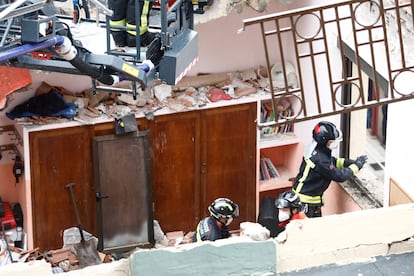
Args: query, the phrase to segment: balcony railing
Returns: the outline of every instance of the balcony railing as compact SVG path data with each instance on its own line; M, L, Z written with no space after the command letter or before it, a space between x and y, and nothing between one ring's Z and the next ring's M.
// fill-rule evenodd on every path
M370 0L366 1L349 1L294 10L243 20L244 29L261 31L269 81L269 93L271 93L274 110L282 100L288 99L294 107L295 113L288 117L280 116L273 122L259 123L259 126L278 125L286 123L297 122L323 117L414 98L414 87L412 83L414 76L414 50L413 17L414 3L410 1ZM368 94L368 86L363 84L363 78L367 75L373 80L374 86ZM349 74L349 60L355 63L356 68Z

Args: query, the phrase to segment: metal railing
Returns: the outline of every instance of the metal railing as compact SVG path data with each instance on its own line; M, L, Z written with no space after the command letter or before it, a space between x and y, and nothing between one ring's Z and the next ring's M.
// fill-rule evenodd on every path
M258 27L262 35L271 95L274 112L282 101L289 100L294 108L294 113L276 116L275 121L257 124L262 127L297 122L348 112L414 98L414 88L410 83L414 76L414 50L413 17L414 5L412 1L402 4L397 1L373 0L349 1L294 10L243 20L244 29L249 26ZM374 87L369 94L367 85L362 84L365 73L373 80ZM347 58L356 64L352 74L347 74Z

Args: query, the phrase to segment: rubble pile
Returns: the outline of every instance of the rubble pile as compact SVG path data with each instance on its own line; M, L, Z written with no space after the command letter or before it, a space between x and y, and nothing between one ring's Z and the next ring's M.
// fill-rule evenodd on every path
M18 247L15 242L6 234L6 239L3 238L3 235L0 235L0 267L13 263L22 263L42 260L49 263L54 273L67 272L84 268L80 265L75 246L81 242L80 237L77 232L80 230L76 227L65 229L63 236L63 244L62 248L49 250L42 252L37 248L30 250L25 250ZM154 247L156 248L175 247L182 244L192 243L194 232L192 231L185 234L183 231L177 231L164 233L159 224L155 219L154 224L154 238L155 242ZM98 252L100 258L102 263L108 263L129 257L134 252L141 249L138 247L126 252L118 252L106 254L102 252ZM87 241L92 241L97 245L98 239L89 233L83 230ZM89 264L86 266L91 266L96 264Z
M73 120L85 123L91 123L95 121L122 117L133 112L136 116L145 115L150 120L156 110L164 109L168 112L180 112L203 107L210 103L235 99L265 91L269 91L269 81L266 68L262 66L256 69L228 73L206 74L185 77L175 86L164 84L156 80L144 90L137 88L135 97L132 93L100 92L89 89L76 93L62 87L52 86L44 82L37 88L34 98L52 92L60 94L68 105L76 105L76 115L61 116L62 112L53 115L45 116L49 110L39 111L37 106L32 108L40 114L32 112L24 112L24 116L10 118L25 124L39 124L58 123ZM132 90L132 81L123 81L113 86L121 91ZM29 106L23 102L22 106ZM48 105L42 103L42 107Z

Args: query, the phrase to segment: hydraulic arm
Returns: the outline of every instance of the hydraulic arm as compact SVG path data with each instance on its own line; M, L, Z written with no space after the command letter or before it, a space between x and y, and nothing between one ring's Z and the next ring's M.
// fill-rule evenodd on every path
M171 6L167 5L169 1L165 0L159 1L159 8L160 26L156 27L161 41L160 48L162 55L160 62L156 66L150 61L141 56L142 50L138 45L136 55L132 56L118 51L111 51L110 32L111 27L108 23L112 11L102 6L107 21L98 23L107 29L107 52L103 54L96 54L82 46L82 41L74 40L69 27L54 11L53 2L44 0L18 0L10 4L0 6L0 64L10 66L65 73L86 75L106 85L112 85L121 80L128 80L139 83L143 88L156 77L169 84L176 84L198 60L197 34L193 29L193 1L185 0L173 1ZM80 20L77 24L94 24L93 20L89 22ZM139 20L137 20L137 30L139 27Z

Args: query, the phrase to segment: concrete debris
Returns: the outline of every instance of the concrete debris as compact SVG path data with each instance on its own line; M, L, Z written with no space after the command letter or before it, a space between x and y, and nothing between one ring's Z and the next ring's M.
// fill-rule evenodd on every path
M158 221L157 220L153 220L154 230L154 238L156 245L167 246L168 242L166 236L161 228L161 227Z
M225 73L217 73L215 74L206 74L195 76L186 76L177 83L173 88L174 91L181 91L191 87L196 88L200 88L204 86L212 86L219 87L221 86L230 84L230 78L229 74Z
M269 0L247 0L246 3L249 6L253 9L258 12L264 12L266 9L268 5Z
M269 91L269 81L265 67L261 66L259 68L227 73L206 74L195 76L186 76L175 86L164 84L156 80L144 90L137 88L135 98L132 93L122 92L118 93L110 92L94 92L90 89L77 93L72 92L60 87L54 87L46 83L42 83L37 89L36 94L46 93L51 90L56 91L62 94L66 102L71 103L75 103L77 107L77 115L74 119L69 119L57 117L28 117L15 119L21 123L37 125L66 122L72 120L78 121L85 124L94 123L98 120L103 121L107 121L108 119L119 118L127 114L134 113L139 116L139 114L151 114L150 118L156 116L155 112L162 108L174 112L181 112L203 107L210 103L219 101L236 99L254 94L260 92ZM132 84L129 82L124 81L116 86L125 89L130 89Z
M250 87L252 88L237 88L234 92L234 96L235 98L239 98L245 96L256 93L257 91L258 90L254 87Z
M121 93L121 94L117 96L117 99L122 102L127 104L130 105L144 106L146 104L146 100L140 97L136 97L136 99L134 99L133 95L124 93ZM137 91L138 94L142 93L142 92L141 88L139 91Z
M181 244L187 244L192 243L192 239L195 233L196 232L191 231L187 233L186 232L185 236L183 231L172 231L174 232L170 232L166 233L166 237L168 241L168 247L174 246L175 247Z
M155 86L154 89L154 94L157 99L161 102L162 102L168 98L172 96L172 89L170 85L162 84L161 85Z
M254 80L258 78L257 77L255 70L251 69L249 70L247 70L240 72L240 77L239 75L240 80L241 80L245 82L250 80Z
M104 101L108 100L112 98L112 95L108 93L104 92L99 92L93 93L92 89L87 89L85 92L85 98L86 96L89 100L88 106L95 107L100 103Z
M270 237L270 232L269 230L258 223L246 222L242 222L240 225L240 236L245 236L250 238L255 241L264 241L269 239Z

